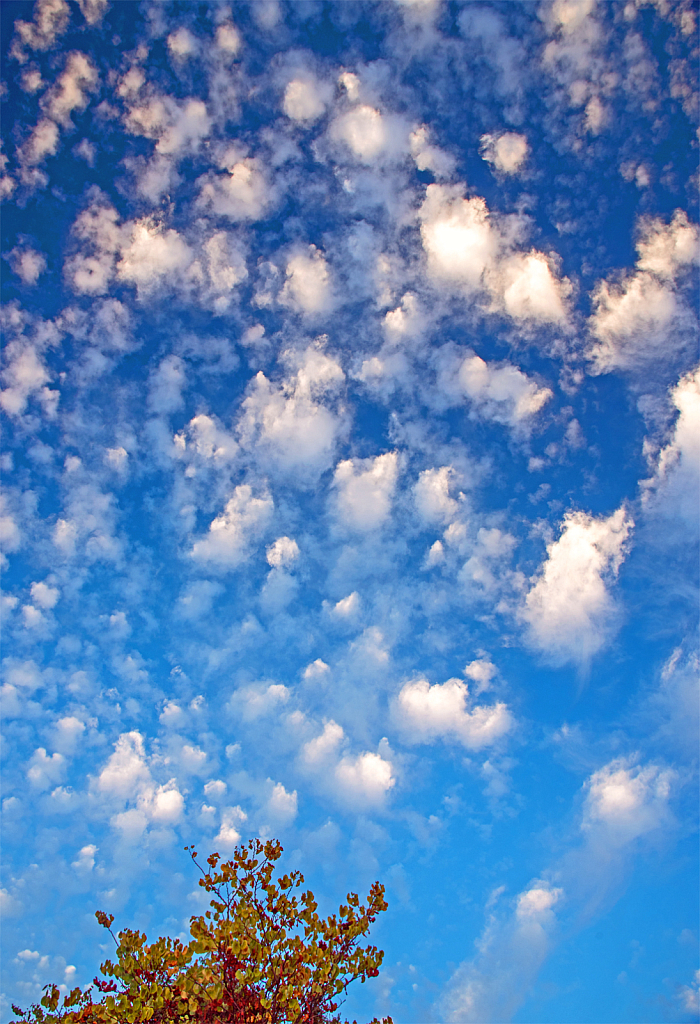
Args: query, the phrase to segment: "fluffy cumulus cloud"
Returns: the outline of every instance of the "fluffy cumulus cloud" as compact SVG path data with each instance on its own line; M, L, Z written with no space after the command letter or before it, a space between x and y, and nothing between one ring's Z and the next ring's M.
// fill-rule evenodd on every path
M112 827L128 841L137 841L148 826L161 827L175 824L183 814L184 800L174 777L159 786L154 780L146 757L143 736L137 731L121 734L115 745L114 749L95 781L95 791L106 807L113 812L110 819Z
M242 407L238 428L242 444L283 474L293 474L303 480L314 478L331 464L336 446L346 427L346 415L337 395L346 377L337 361L317 347L310 347L300 354L289 353L289 362L297 368L277 387L260 371L252 381Z
M459 499L463 499L464 495L460 492L454 497L455 486L457 475L453 467L449 466L444 466L439 468L427 469L420 473L419 478L414 487L414 498L418 515L426 525L449 523L456 515L459 509Z
M355 808L368 809L382 807L390 791L397 783L386 740L382 740L377 752L367 751L354 755L348 752L348 742L343 728L331 719L325 724L322 732L303 746L301 756L305 769L314 776L320 789L342 804Z
M339 521L349 529L362 533L378 529L390 518L391 504L399 473L399 461L397 452L389 452L368 460L343 460L336 468L333 481L336 492L336 508Z
M514 174L518 172L525 162L529 149L526 137L520 134L512 132L505 132L499 135L486 134L481 137L481 151L483 158L500 171L506 174Z
M697 528L697 514L700 497L700 369L683 377L671 392L671 398L678 412L672 438L656 455L653 476L643 482L643 500L647 510L653 514L658 513L667 518L678 518L691 529Z
M638 257L635 270L618 281L600 281L593 295L594 311L589 324L593 338L589 354L594 372L601 373L616 369L634 369L659 359L672 358L693 344L695 322L683 294L683 283L692 267L700 261L700 238L697 225L691 224L683 211L676 210L669 224L657 218L641 219L637 244Z
M203 537L195 542L191 550L191 557L197 561L211 564L213 568L233 569L242 563L249 554L252 544L264 533L271 518L274 506L273 500L269 495L255 496L250 485L242 484L237 486L222 512L211 521L208 531Z
M430 685L427 679L418 679L404 684L395 701L395 716L400 727L404 729L414 742L455 741L470 749L476 750L492 744L511 731L515 722L506 705L501 702L491 705L472 705L466 683L458 679L451 679L442 684Z
M199 180L199 202L202 208L233 222L246 221L254 221L262 217L274 200L272 189L268 182L265 170L259 159L245 156L234 149L225 153L220 162L222 173L209 172Z
M191 261L191 256L188 246L175 229L163 229L161 225L147 220L135 222L131 229L129 240L122 249L116 269L117 277L129 283L135 284L141 294L146 293L162 279L184 269Z
M380 111L366 104L361 104L341 115L335 122L332 128L333 137L343 142L351 154L362 163L371 164L385 153L390 140L388 126Z
M672 770L653 764L642 766L623 759L616 759L595 772L586 782L586 796L582 829L589 834L589 841L594 844L624 845L641 836L656 830L670 823L669 809L668 805L675 774Z
M288 566L294 563L299 556L299 548L296 541L286 536L279 538L271 545L267 549L267 560L270 566L277 568Z
M492 223L485 201L479 197L464 199L462 186L429 185L420 212L421 234L430 272L436 277L473 290L479 288L485 273L495 262L502 244L498 231Z
M327 263L322 252L312 245L308 249L291 256L286 265L286 280L280 296L281 303L308 316L328 312L332 302L332 283Z
M322 117L326 110L331 97L331 90L328 85L319 81L310 75L296 77L289 81L284 91L283 104L284 113L292 120L301 124L310 124Z
M501 364L489 363L471 351L464 357L449 346L438 355L438 392L442 399L449 396L453 401L466 400L474 417L499 423L520 431L528 429L532 419L553 396L549 387L541 387L516 366L508 362Z
M47 267L45 255L29 247L15 247L8 255L9 262L13 270L20 278L25 285L35 285Z
M464 198L464 185L429 185L419 213L422 242L427 258L429 272L437 281L454 290L467 294L483 292L496 309L502 309L514 319L554 323L565 321L567 314L567 299L571 291L571 285L567 278L560 278L553 259L535 249L528 253L516 251L514 242L523 229L519 224L495 218L481 197Z
M529 642L555 663L575 662L586 664L604 646L617 627L617 613L610 587L624 558L633 523L625 509L621 508L607 518L597 519L582 512L568 513L564 518L560 537L548 545L547 558L527 594L521 615L527 626Z
M12 55L23 64L26 60L27 56L25 48L36 51L44 51L50 49L67 29L70 15L69 5L63 0L39 0L35 7L33 19L30 23L19 19L15 23L15 31L16 35L12 47Z

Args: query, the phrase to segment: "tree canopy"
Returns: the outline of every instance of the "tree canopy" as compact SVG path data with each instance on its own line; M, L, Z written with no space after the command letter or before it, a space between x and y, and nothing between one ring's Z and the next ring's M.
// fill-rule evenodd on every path
M212 897L207 913L190 918L190 943L162 936L149 945L146 935L132 929L112 932L113 915L98 911L95 917L112 935L116 944L116 960L102 963L100 974L85 991L78 987L62 998L58 985L47 985L42 1000L25 1011L13 1005L16 1024L86 1024L136 1022L199 1024L336 1024L349 983L378 976L384 951L360 943L379 913L387 910L383 886L376 882L371 886L366 906L351 892L336 914L321 919L312 891L300 891L305 879L299 870L274 877L283 846L277 841L254 840L235 849L232 860L223 861L216 852L207 858L208 871L201 866L195 847L185 847L202 876L198 882Z

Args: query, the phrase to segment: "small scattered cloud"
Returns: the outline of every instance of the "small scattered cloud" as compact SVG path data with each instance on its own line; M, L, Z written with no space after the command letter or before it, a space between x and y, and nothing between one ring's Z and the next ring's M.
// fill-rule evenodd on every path
M505 132L501 134L486 134L481 137L481 154L484 159L498 170L506 174L516 174L526 161L529 151L527 139L524 135L513 132Z
M609 589L625 556L629 537L634 525L625 508L621 507L608 518L597 519L582 512L569 513L564 517L560 538L548 545L548 556L539 573L534 576L521 613L523 621L527 624L527 638L530 644L554 663L561 664L572 661L585 667L610 638L618 624L617 610Z

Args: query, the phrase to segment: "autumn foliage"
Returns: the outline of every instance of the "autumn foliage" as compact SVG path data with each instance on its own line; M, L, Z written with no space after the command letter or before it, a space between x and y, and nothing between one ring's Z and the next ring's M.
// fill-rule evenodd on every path
M62 999L57 985L47 986L42 1001L25 1012L14 1006L15 1024L85 1024L135 1022L199 1024L329 1024L341 1021L338 1012L349 983L377 976L384 954L374 946L360 946L377 914L387 909L383 885L373 883L366 906L361 905L358 896L350 893L337 914L321 919L312 892L300 891L304 876L296 870L275 879L275 864L283 852L279 842L254 840L236 849L232 860L223 862L217 853L209 857L205 872L193 847L186 848L202 875L198 884L212 895L209 912L190 918L191 941L186 945L176 939L160 938L149 946L145 934L126 929L113 936L113 916L98 911L97 921L110 931L116 943L116 962L108 960L100 966L101 974L85 992L78 987Z

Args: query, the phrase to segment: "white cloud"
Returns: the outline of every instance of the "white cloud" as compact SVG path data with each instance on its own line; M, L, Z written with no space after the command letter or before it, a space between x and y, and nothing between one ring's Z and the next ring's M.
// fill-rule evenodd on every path
M89 844L81 848L76 859L71 865L75 870L81 873L89 873L94 868L95 862L95 856L98 850L97 846L93 844Z
M547 913L559 900L563 894L563 889L554 889L538 884L520 894L517 901L516 916L521 919L537 918Z
M589 834L591 843L620 846L640 837L669 823L668 802L675 773L669 769L663 769L653 763L644 767L622 758L613 761L594 773L585 784L586 797L582 825L582 829Z
M361 606L361 601L358 593L354 591L344 598L339 600L332 608L332 615L336 618L343 620L352 620L358 616Z
M677 517L689 526L697 527L700 498L700 368L683 377L671 392L671 399L679 412L671 441L658 452L653 477L642 482L642 499L647 512L671 518Z
M306 252L302 251L290 257L286 267L286 280L279 297L279 302L308 316L312 316L326 312L332 307L333 291L330 273L323 253L311 244Z
M382 154L388 143L387 128L381 113L376 109L367 105L360 105L339 116L332 126L331 133L334 138L342 141L361 162L371 164Z
M184 26L181 27L169 34L166 41L168 49L173 57L177 59L181 59L189 57L197 53L198 47L197 41L190 31Z
M314 765L321 764L335 755L344 738L344 730L335 721L331 720L325 723L322 733L305 744L303 748L303 759L308 764Z
M506 132L501 134L484 134L480 140L482 157L500 171L507 174L514 174L518 172L528 156L529 148L526 137L520 134L512 132Z
M452 466L444 466L423 471L413 489L416 508L421 519L426 525L447 524L454 518L459 509L459 501L450 496L450 489L454 490L457 475ZM460 491L458 498L464 498Z
M116 210L100 195L93 199L89 207L80 213L73 225L72 232L74 236L87 244L90 251L86 252L82 251L67 259L64 265L64 274L72 289L79 294L100 295L106 292L114 271L115 257L121 246L123 230L118 223L119 218Z
M180 357L171 354L165 357L154 371L150 374L148 401L149 410L158 415L168 414L180 408L183 404L182 391L186 384L185 366Z
M159 721L168 728L179 728L184 726L188 720L180 705L173 701L166 701L159 717Z
M255 221L263 215L273 201L274 196L260 161L255 158L245 158L233 151L229 156L225 156L222 163L226 173L217 175L210 172L199 179L197 183L200 190L199 205L233 221Z
M129 457L128 452L121 446L113 448L106 448L104 452L104 459L105 463L117 472L125 472L128 466L128 461Z
M285 90L283 101L283 109L285 114L293 120L302 123L311 123L319 119L325 112L331 97L331 90L327 85L310 76L295 78L288 83Z
M516 430L527 430L530 421L552 397L552 391L546 387L540 387L516 366L507 362L500 364L487 362L477 355L469 352L462 360L461 353L448 349L438 360L438 385L440 397L465 397L469 400L472 415L508 426Z
M21 88L29 94L33 94L44 88L46 84L42 78L40 70L35 66L31 66L23 70L21 78Z
M16 550L21 546L22 536L21 531L15 519L6 507L7 498L0 494L0 542L3 552L12 552ZM0 391L0 405L2 405L2 394Z
M66 761L62 754L58 752L48 755L45 748L41 747L36 749L28 764L27 777L32 786L39 790L44 790L60 782L66 771Z
M383 320L383 327L389 342L397 343L403 339L414 337L420 334L425 324L425 319L421 312L418 301L414 293L408 291L402 296L400 306L386 313Z
M251 544L265 531L272 514L274 504L271 496L253 497L251 486L243 484L236 487L223 512L212 521L204 538L195 542L190 555L196 560L209 562L224 568L236 568L248 555Z
M396 784L392 764L377 753L365 752L353 757L343 757L335 768L335 777L339 790L349 802L362 806L382 804L389 790Z
M674 289L647 273L637 273L617 285L600 282L593 295L594 313L591 319L591 328L596 340L589 351L594 373L604 373L616 368L627 368L639 361L652 359L661 354L665 345L675 348L673 335L684 319L684 307Z
M334 474L333 485L336 491L336 507L338 518L346 527L359 532L372 531L382 526L390 517L392 501L399 473L399 461L397 452L389 452L371 459L349 459L339 463Z
M108 0L78 0L79 7L84 18L90 26L99 25L107 10L109 5Z
M33 660L28 660L20 662L12 658L4 658L3 663L3 674L7 684L15 688L31 693L43 685L42 672Z
M20 278L25 285L34 286L45 269L47 265L45 255L29 247L15 247L7 256L12 269Z
M0 405L9 416L20 416L25 410L30 396L35 395L40 397L49 390L44 386L51 378L44 362L34 346L12 341L5 349L8 364L2 372L2 380L7 385L0 393Z
M467 664L464 670L464 674L476 684L476 690L477 694L490 688L490 684L497 671L490 659L486 657L482 657Z
M440 540L436 540L431 546L427 553L423 563L423 569L429 569L441 564L445 561L445 553L443 544Z
M177 787L177 781L173 778L164 784L157 787L148 797L145 803L150 820L158 824L172 824L179 820L184 809L184 799Z
M302 758L307 767L316 774L318 784L342 802L357 807L376 807L382 805L389 791L396 783L391 761L383 755L386 751L386 740L380 744L380 753L366 751L356 756L342 753L347 744L344 729L331 719L325 725L320 735L303 745Z
M507 313L515 319L531 319L546 322L560 322L566 319L566 300L571 292L571 286L568 279L558 279L552 260L541 253L533 251L526 255L519 254L504 261L499 270L499 281L497 290Z
M488 1020L509 1021L533 983L549 951L556 922L552 908L563 898L563 889L551 887L547 882L536 880L518 896L513 914L501 919L492 913L486 927L476 943L477 953L473 959L460 965L451 978L441 1002L447 1021L479 1024Z
M599 281L592 295L594 310L589 325L593 339L588 353L593 373L604 373L618 368L629 369L660 359L673 357L689 348L695 339L696 321L684 300L679 284L685 274L700 258L698 227L689 223L685 213L677 209L668 225L659 219L642 219L638 225L637 260L635 271L625 276L618 282Z
M294 563L299 556L299 548L296 541L285 536L279 538L271 545L266 549L266 556L268 564L275 568L285 567Z
M18 19L14 24L15 32L11 52L12 56L22 64L27 59L24 47L34 50L43 51L50 49L54 44L57 38L67 30L71 10L65 0L38 0L34 8L33 22L26 22Z
M96 69L86 54L74 51L68 55L65 68L54 85L46 94L42 101L42 107L51 119L65 127L70 127L71 123L70 116L74 110L82 110L88 105L89 93L97 90L98 76Z
M78 530L76 525L68 520L58 519L53 534L53 540L55 545L67 555L74 553L78 534Z
M238 446L234 438L220 426L213 417L201 413L193 417L183 431L175 435L174 440L176 452L189 453L201 460L206 464L210 463L214 465L226 465L234 459L238 451Z
M46 621L45 617L40 610L31 605L24 605L21 609L25 627L28 629L37 629L46 625Z
M86 729L85 723L73 715L60 717L55 724L54 729L54 745L58 751L64 754L73 754L78 747Z
M51 586L44 582L32 582L30 589L31 596L34 604L45 610L49 610L55 607L60 595L58 588Z
M139 69L132 69L123 79L118 91L127 101L125 124L127 130L134 134L157 140L155 150L156 167L159 157L175 160L186 154L196 152L210 132L212 121L204 101L190 97L179 104L171 96L150 94L142 98L136 98L144 82L143 74ZM174 167L163 163L160 168L167 176Z
M231 290L249 277L244 256L237 244L225 231L215 232L204 244L203 248L210 285L214 297L213 308L216 313L223 313L228 309L232 300Z
M453 172L456 162L453 157L436 146L430 143L430 131L426 125L422 125L412 131L409 137L409 147L417 168L422 171L429 170L433 172L437 178L449 178Z
M680 987L679 998L682 1003L684 1010L688 1013L697 1015L700 1011L700 968L694 972L693 982L689 985Z
M106 796L127 800L150 781L150 772L146 764L143 738L140 733L133 731L121 734L114 746L114 752L109 758L97 779L97 789Z
M674 753L678 752L689 759L693 757L697 747L697 739L700 729L700 659L697 651L685 651L679 646L671 655L662 668L658 688L651 691L642 704L642 719L655 738L661 742Z
M234 24L230 20L217 25L216 36L216 45L222 52L230 56L235 56L240 50L242 43L240 35Z
M210 612L215 600L224 590L222 584L208 580L199 580L189 583L179 598L176 609L178 617L187 621L191 621L199 619Z
M431 273L438 278L460 284L474 291L481 285L484 273L498 255L502 242L497 231L492 224L485 201L479 197L464 199L462 185L429 185L426 190L426 196L419 212L423 245L428 257L428 266Z
M514 252L514 244L525 225L516 219L497 219L491 214L484 199L477 196L467 199L463 197L464 185L430 185L426 189L425 199L418 213L421 224L422 243L428 259L428 270L432 277L453 290L469 294L480 290L490 294L493 308L502 310L515 319L548 322L560 322L566 320L566 301L572 289L567 278L558 278L553 258L535 250L525 253Z
M160 825L171 825L179 820L184 810L184 799L174 778L159 786L153 779L146 759L143 738L138 731L120 734L113 751L94 784L97 791L105 802L108 810L115 806L134 805L114 814L111 819L112 826L121 832L126 839L135 840L145 830L149 823Z
M227 791L227 784L221 780L210 780L204 785L203 789L206 796L211 799L212 797L219 798L224 796Z
M674 279L682 272L700 263L700 232L698 225L690 223L684 210L676 209L668 226L659 219L643 219L639 226L639 238L636 245L638 253L637 267L642 271L647 271L662 279Z
M298 806L297 791L288 792L280 782L273 784L271 793L262 810L262 815L274 825L278 827L285 827L292 823L297 816ZM272 779L267 781L271 783Z
M427 679L419 678L404 685L397 697L394 706L394 715L397 722L410 738L418 742L432 742L438 739L457 741L469 749L477 749L492 744L512 730L514 725L512 716L505 704L471 706L467 685L459 679L451 679L443 684L430 685Z
M241 833L239 829L247 819L247 814L238 806L225 808L222 814L221 825L218 833L213 840L214 847L218 850L231 851L241 841Z
M47 156L57 153L60 135L58 125L51 118L42 118L36 125L27 141L23 146L21 152L21 161L28 166L33 166L43 162Z
M173 229L166 229L152 218L145 218L130 225L130 239L121 249L121 256L116 268L117 277L124 281L135 284L140 296L146 295L165 278L170 279L186 268L192 261L192 254L185 240Z
M541 10L552 37L542 51L542 68L551 75L559 88L556 98L564 108L583 109L582 116L575 114L577 123L569 135L568 141L574 150L578 148L578 134L584 130L597 135L610 118L605 99L612 94L620 79L619 72L605 59L603 43L606 35L597 17L598 7L596 0L557 0Z
M622 506L608 518L596 519L582 512L566 513L559 539L547 545L548 557L527 596L521 616L528 625L528 641L558 665L570 661L586 664L604 645L614 631L617 617L615 607L607 585L615 576L626 553L626 543L634 524Z
M328 664L318 657L314 662L311 663L304 669L303 676L304 680L316 680L326 678L330 671Z
M231 697L227 706L230 711L245 722L251 722L275 712L289 701L290 695L289 689L282 684L254 684L239 688Z
M347 424L342 407L334 410L325 404L341 386L345 378L342 369L336 361L315 347L310 347L296 359L297 371L276 388L261 371L252 381L242 405L242 414L238 426L242 446L255 449L258 460L262 457L280 471L304 483L331 466L336 445Z

